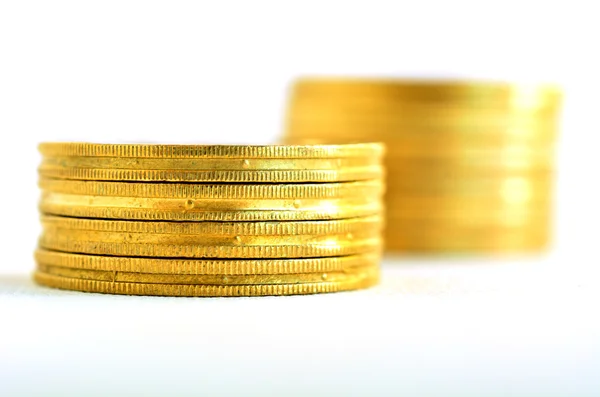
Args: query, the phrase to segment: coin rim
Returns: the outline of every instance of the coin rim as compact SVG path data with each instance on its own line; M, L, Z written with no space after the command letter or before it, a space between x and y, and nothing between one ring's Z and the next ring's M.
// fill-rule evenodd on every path
M244 222L176 222L92 219L65 217L50 215L40 215L40 221L44 230L59 229L82 233L88 231L118 233L166 234L181 235L228 236L286 236L323 235L349 233L370 230L380 230L384 219L379 215L344 219L284 222L270 221Z
M61 289L88 292L127 295L189 296L199 296L214 297L293 295L337 292L367 288L378 284L380 276L378 272L371 277L366 277L352 281L297 284L263 285L254 285L236 286L228 285L224 286L214 285L209 286L197 285L186 285L107 282L91 280L83 280L52 276L36 271L33 276L36 283L40 285Z
M56 166L50 167L41 165L38 169L38 174L43 177L58 179L81 180L116 181L199 182L248 183L265 183L282 182L293 183L316 182L339 182L368 180L380 178L384 175L384 168L380 164L353 169L321 170L295 170L291 171L281 170L260 171L246 170L147 170L123 169L76 168Z
M54 235L42 234L38 241L38 245L49 250L87 254L115 256L128 256L182 258L258 259L283 258L308 258L353 255L380 249L382 245L382 238L378 235L371 238L341 240L327 245L320 243L313 244L309 243L280 245L241 245L237 246L225 245L215 245L195 246L175 244L170 245L164 244L135 244L78 240L77 241Z
M59 266L92 270L156 273L163 273L187 275L199 274L228 275L255 275L312 273L338 271L353 267L372 264L376 265L381 261L382 251L378 250L347 256L307 258L277 259L177 259L167 258L119 257L54 251L39 248L34 253L36 262Z
M322 183L287 184L217 184L201 183L197 184L181 183L155 183L133 182L67 180L41 177L37 182L40 189L57 193L81 195L162 198L202 199L206 198L225 199L315 199L343 198L352 197L371 191L378 193L384 192L385 184L382 178L358 181Z
M39 144L38 149L43 156L67 156L71 157L82 156L108 157L147 158L227 158L254 159L283 158L287 159L294 158L337 158L382 156L384 149L383 145L376 143L340 144L322 145L179 145L157 144L112 144L77 142L44 142Z
M96 270L75 268L37 263L37 270L43 273L56 276L80 279L115 282L126 282L156 284L221 285L261 285L307 283L317 283L325 281L348 281L366 273L378 271L378 264L363 265L337 271L323 272L313 272L278 274L246 274L242 275L220 274L187 274L153 273Z

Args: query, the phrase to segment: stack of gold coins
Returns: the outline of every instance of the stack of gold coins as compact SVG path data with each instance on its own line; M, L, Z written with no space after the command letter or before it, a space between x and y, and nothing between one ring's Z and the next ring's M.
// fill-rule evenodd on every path
M43 229L36 254L37 268L35 279L40 284L64 289L117 294L189 296L235 296L303 294L349 290L371 286L378 281L381 246L383 181L382 176L382 146L378 144L359 144L320 146L228 146L124 145L74 143L42 143L39 148L43 158L39 170L42 195L40 206Z
M387 187L386 192L386 246L389 250L415 252L519 252L540 250L549 242L554 162L553 158L561 96L558 88L541 85L532 86L491 83L318 79L298 81L293 88L285 138L285 143L337 143L382 141L386 144Z

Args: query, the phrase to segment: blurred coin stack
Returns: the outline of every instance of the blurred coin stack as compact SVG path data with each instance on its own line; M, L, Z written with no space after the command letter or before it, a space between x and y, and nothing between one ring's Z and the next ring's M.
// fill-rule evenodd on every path
M188 296L233 296L302 294L339 291L368 287L378 281L382 222L382 145L362 144L319 146L195 146L173 145L121 145L74 143L42 143L39 148L43 156L39 171L42 194L40 205L43 230L36 253L37 267L35 278L38 283L57 288L116 294Z
M293 88L287 123L285 143L321 144L380 141L386 143L386 246L389 250L416 252L513 252L536 251L545 247L549 239L554 169L554 151L561 98L560 90L551 86L532 86L489 83L320 79L300 80Z

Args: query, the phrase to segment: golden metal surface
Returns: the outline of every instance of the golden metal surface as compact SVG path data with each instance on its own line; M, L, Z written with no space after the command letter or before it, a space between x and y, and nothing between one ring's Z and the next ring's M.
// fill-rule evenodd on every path
M182 159L197 158L216 159L220 158L227 159L314 159L364 157L380 157L383 153L383 146L376 143L368 143L333 145L267 145L263 146L253 145L171 145L149 144L101 144L74 142L46 142L39 145L39 150L42 155L48 157L84 157L89 156L98 157L133 158L173 158Z
M393 154L417 154L430 155L435 153L446 154L452 154L456 151L484 150L520 148L548 150L553 150L557 134L557 130L549 130L545 132L538 132L528 129L482 129L471 131L467 129L455 129L442 127L434 129L411 127L388 127L366 126L362 127L353 123L352 126L331 126L315 123L306 127L295 125L288 128L288 135L283 140L290 143L302 141L311 142L316 142L320 141L329 142L341 141L356 142L367 139L386 143L386 155Z
M388 165L387 172L399 176L414 176L421 179L425 176L443 173L449 176L462 176L469 177L480 175L485 178L493 178L496 174L498 178L506 178L524 176L540 179L553 177L552 172L554 168L553 156L535 155L530 157L510 157L496 156L466 157L443 156L435 157L399 156L395 158L391 157L387 159L386 164ZM395 177L394 182L402 178Z
M204 237L186 238L182 236L174 236L157 235L153 237L143 234L131 238L125 233L114 233L90 232L84 235L66 231L47 231L39 238L39 245L44 248L58 251L102 255L154 257L189 258L302 258L352 255L377 250L381 245L381 238L371 232L356 235L348 234L338 234L326 236L289 236L284 238L272 236L254 236L239 238L216 237L208 238Z
M58 193L99 196L142 197L147 198L194 199L249 199L314 199L347 198L366 195L381 194L384 189L384 183L382 179L377 179L357 182L298 184L205 184L149 183L92 181L81 181L40 178L39 187L46 191Z
M555 137L532 134L521 134L516 131L497 131L486 134L455 134L451 131L430 133L416 128L408 130L392 129L384 133L374 128L365 128L355 132L349 130L339 129L321 128L317 126L310 130L299 132L288 128L288 135L282 139L286 142L333 142L342 140L352 142L365 140L367 136L372 140L386 143L386 159L402 156L455 156L462 155L469 156L472 151L497 151L494 156L514 150L528 150L533 152L538 149L543 152L554 151Z
M378 249L380 245L381 218L377 216L329 221L267 222L161 222L119 221L42 216L43 232L39 241L41 247L61 251L101 255L190 258L293 258L333 256L358 254Z
M34 277L38 283L58 288L107 293L180 296L233 296L303 294L363 288L375 284L379 276L378 263L382 249L383 147L379 144L288 146L119 145L75 143L43 143L38 147L44 157L39 168L42 195L40 206L43 230L36 253L38 269Z
M89 168L50 166L42 164L37 170L42 177L65 179L85 180L169 182L218 182L241 183L263 183L284 182L291 183L314 182L334 182L367 180L379 178L383 175L383 168L378 165L350 168L345 168L318 170L199 170L192 169L188 170L157 170Z
M293 274L245 275L188 275L161 273L122 272L78 269L38 263L38 271L51 275L80 279L115 282L149 283L154 284L215 285L254 285L319 283L324 281L333 282L345 282L353 280L357 276L377 269L377 266L363 266L337 271Z
M217 170L240 171L282 171L305 170L325 170L356 169L379 165L380 157L376 156L370 157L357 157L316 159L312 158L306 159L256 159L214 158L181 158L130 158L85 156L83 157L43 157L41 167L104 169L153 170L179 170L184 171L199 170L212 171Z
M493 83L389 80L309 79L296 82L290 99L285 142L311 144L375 141L387 143L385 160L387 184L385 197L387 224L385 236L387 249L407 251L467 251L506 251L535 250L545 246L549 235L554 177L554 151L562 95L557 87L539 85L533 86Z
M183 275L282 275L309 273L321 273L338 272L359 267L378 265L381 255L380 251L374 251L356 255L336 257L289 259L246 259L242 260L232 259L217 259L213 260L122 257L76 254L38 249L35 254L36 263L40 264L86 270L94 270L112 272L132 272Z
M280 237L284 236L323 235L379 231L382 226L382 217L375 215L375 216L337 220L285 222L175 222L149 221L134 221L87 219L42 215L41 222L45 230L49 231L58 230L89 235L93 232L120 233L135 234L154 236L161 235L207 237L230 237L271 236Z
M395 230L388 234L385 239L385 245L394 251L429 252L467 253L488 252L509 252L513 251L528 252L534 252L545 248L550 240L548 229L514 228L509 229L498 227L477 227L468 232L464 232L454 227L447 227L438 229L430 228L423 232L415 231L410 232Z
M415 204L420 200L416 199L411 203L404 206L400 205L389 209L387 215L387 223L386 232L391 233L394 227L398 228L403 227L412 230L419 227L426 229L434 226L430 222L438 222L442 225L446 223L451 224L458 221L465 224L479 224L487 222L491 225L518 224L526 224L533 222L545 225L544 220L550 219L549 212L552 202L537 202L533 205L529 203L520 205L511 203L495 202L488 199L483 199L478 202L463 203L461 199L445 202L438 200L432 200L425 205Z
M339 102L345 99L382 102L389 102L400 101L418 104L450 104L454 106L467 106L473 108L517 108L534 109L555 108L559 106L563 95L558 87L551 85L543 85L511 84L491 82L479 82L408 80L392 79L388 80L364 79L338 79L328 78L320 79L314 78L298 80L293 89L293 98L317 98L321 100L330 99L335 102Z
M178 199L87 196L43 192L39 208L42 213L75 217L117 219L188 221L287 221L344 219L379 214L383 209L381 195L373 196L366 195L362 198L317 200L305 199L272 200L192 199Z
M49 287L90 292L131 295L185 296L225 297L230 296L254 296L310 294L346 291L371 287L379 282L379 271L378 267L373 267L349 280L335 282L325 281L314 283L302 283L259 285L195 285L113 282L79 279L50 275L37 271L34 275L35 282Z
M48 216L41 216L43 231L39 241L42 247L61 251L105 255L159 257L253 258L294 258L343 255L362 253L377 248L380 232L383 226L380 216L324 221L268 222L163 222L119 221Z
M438 173L429 172L421 178L411 176L395 179L388 189L388 199L396 200L400 204L404 199L421 198L434 198L445 199L452 197L459 199L466 197L487 197L491 199L499 198L509 202L516 202L520 203L532 201L549 200L554 181L553 174L542 177L534 177L521 174L513 176L508 172L496 176L490 173L485 173L479 170L479 175L472 175L459 173L448 175L442 175Z
M435 214L431 216L407 217L394 216L393 218L396 222L388 227L389 231L397 235L441 235L445 233L451 233L456 236L467 233L494 231L521 232L526 231L540 233L546 230L552 220L547 214L542 212L523 212L516 212L512 215L500 212L486 214L482 212L471 217L463 214Z
M510 167L515 164L525 164L532 168L540 167L545 169L549 165L553 165L555 152L553 144L544 145L538 142L534 145L526 144L510 144L499 142L484 146L471 143L461 143L458 139L444 140L441 136L436 136L437 145L433 145L429 137L429 147L401 147L394 146L385 156L386 167L392 166L406 162L427 162L433 165L443 166L443 162L447 164L470 165L474 167L485 166L506 166Z
M346 125L389 127L400 127L407 129L414 127L429 130L441 130L445 127L459 134L466 132L483 132L487 129L504 129L515 128L526 129L540 132L551 131L555 129L555 112L546 111L542 112L529 109L482 109L471 107L452 107L448 103L437 107L401 102L394 103L368 104L358 100L347 98L340 98L335 100L321 101L315 98L305 98L304 102L298 99L292 102L289 120L298 125L321 122L325 125L335 126Z
M503 132L522 131L529 135L544 136L548 137L556 134L556 116L541 118L531 114L520 117L511 116L509 112L505 114L498 114L494 116L481 117L466 109L450 114L438 112L424 112L419 116L416 110L404 109L405 117L396 110L387 114L372 114L365 109L350 111L342 111L337 107L319 106L318 102L311 105L319 109L314 111L291 109L287 120L290 126L298 132L311 132L315 125L324 128L332 128L330 133L342 135L344 131L360 133L364 128L368 128L382 135L400 129L408 131L417 129L437 134L451 133L461 136L478 135Z
M43 190L40 206L42 213L79 217L125 219L195 221L318 220L351 218L379 214L382 209L383 182L379 180L359 182L315 184L288 184L238 185L216 184L211 185L191 184L162 184L59 180L42 178L39 185Z
M390 173L396 177L390 178L388 191L392 190L395 186L404 186L408 183L412 184L420 182L434 184L438 182L442 184L451 183L456 183L458 187L462 186L460 181L464 179L466 186L470 181L501 180L527 180L527 184L543 184L554 179L554 171L550 167L544 167L520 168L507 165L503 167L496 166L456 164L452 161L448 161L448 165L445 169L440 163L429 163L425 161L419 166L419 162L410 162L411 166L402 167L398 165L391 166Z

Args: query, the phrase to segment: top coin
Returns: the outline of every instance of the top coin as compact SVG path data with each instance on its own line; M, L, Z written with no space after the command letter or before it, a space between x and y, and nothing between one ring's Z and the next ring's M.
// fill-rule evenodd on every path
M379 157L383 155L383 145L376 143L327 145L187 145L135 144L100 144L76 142L47 142L39 144L39 151L45 156L111 157L128 158L168 158L183 159L187 158L266 159L322 159L368 157Z
M451 103L455 105L462 105L495 108L511 107L518 108L552 108L559 107L562 95L558 87L548 84L514 84L495 82L473 81L465 81L381 79L364 79L338 78L312 79L298 80L294 86L294 98L330 98L337 101L350 98L362 98L381 99L419 104Z

